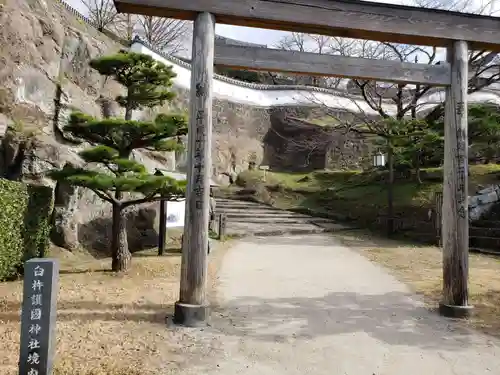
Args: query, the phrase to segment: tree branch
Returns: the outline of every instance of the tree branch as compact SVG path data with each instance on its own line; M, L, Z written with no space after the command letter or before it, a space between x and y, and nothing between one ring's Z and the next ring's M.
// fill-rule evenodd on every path
M170 200L179 201L185 198L183 197L164 197L160 195L156 195L159 193L155 193L155 195L150 196L145 197L143 198L122 202L122 205L124 208L129 207L135 205L146 203L159 201L164 200Z
M117 204L119 203L111 194L101 191L93 189L91 189L98 197L112 204Z

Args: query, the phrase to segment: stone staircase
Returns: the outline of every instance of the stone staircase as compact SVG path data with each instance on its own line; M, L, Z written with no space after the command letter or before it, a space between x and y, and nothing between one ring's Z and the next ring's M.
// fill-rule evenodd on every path
M232 236L240 236L251 235L266 236L292 234L310 234L336 231L349 228L329 219L325 219L278 209L262 204L246 201L218 198L216 201L216 214L225 214L226 218L226 234Z

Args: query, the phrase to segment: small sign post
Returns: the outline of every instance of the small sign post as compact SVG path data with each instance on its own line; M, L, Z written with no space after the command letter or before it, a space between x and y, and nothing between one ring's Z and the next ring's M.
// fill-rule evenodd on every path
M42 259L38 258L29 260L25 263L25 267L21 321L19 375L51 375L52 371L55 337L56 312L59 269L59 265L56 259Z
M218 236L219 240L224 240L226 232L226 215L224 214L220 214L219 217L219 223Z
M267 171L270 169L269 166L265 165L261 165L259 168L259 169L264 171L264 180L266 180L267 176Z

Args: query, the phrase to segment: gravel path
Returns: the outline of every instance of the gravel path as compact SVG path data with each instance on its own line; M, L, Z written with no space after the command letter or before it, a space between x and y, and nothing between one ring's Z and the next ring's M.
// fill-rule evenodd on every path
M198 358L175 372L182 374L259 375L374 375L474 375L498 373L500 366L500 342L468 330L458 327L450 321L428 312L406 287L381 268L349 249L340 245L333 236L318 235L299 237L256 238L239 241L223 258L217 294L219 305L213 315L211 327L191 332L199 354Z

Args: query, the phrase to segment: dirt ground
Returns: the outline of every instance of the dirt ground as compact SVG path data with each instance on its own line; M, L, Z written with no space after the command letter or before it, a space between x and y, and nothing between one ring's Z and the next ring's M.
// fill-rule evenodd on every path
M124 275L116 275L108 271L111 263L110 259L97 260L87 254L55 250L53 256L59 258L61 266L57 318L57 338L55 364L55 375L143 375L156 374L161 370L169 371L169 367L180 366L189 356L190 344L181 330L166 329L166 317L173 314L173 305L178 298L180 270L180 253L172 253L158 258L153 250L135 254L131 271ZM0 283L0 375L16 375L19 349L20 307L22 296L22 282ZM219 244L210 257L210 276L215 275L217 254L224 252L225 244Z
M154 251L146 251L135 255L131 272L125 275L115 275L108 271L110 264L110 259L96 260L87 254L58 251L53 255L60 259L61 267L57 328L56 375L140 375L181 373L199 359L211 354L212 346L198 340L185 330L166 327L165 318L173 313L173 304L178 299L180 263L180 253L171 253L163 257L157 257ZM338 241L384 267L400 280L411 286L415 292L423 296L429 308L436 308L441 292L441 254L438 248L410 246L406 243L379 238L362 231L349 231L333 234ZM470 254L470 301L475 306L474 317L462 323L493 336L500 337L500 259L484 255ZM19 346L20 306L22 295L22 282L0 283L0 375L17 375L17 366ZM227 242L216 248L210 259L210 274L212 286L216 283L219 277L216 273L231 242ZM266 258L259 258L262 263Z
M360 252L369 259L380 264L385 267L400 280L410 285L415 292L423 296L426 303L431 309L435 309L440 301L442 288L442 255L440 249L434 247L412 246L407 243L380 238L363 231L352 231L334 235L345 245ZM471 253L469 260L469 302L475 307L473 316L464 323L491 336L500 337L500 257Z

